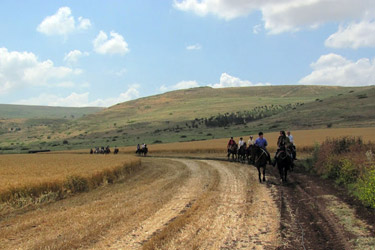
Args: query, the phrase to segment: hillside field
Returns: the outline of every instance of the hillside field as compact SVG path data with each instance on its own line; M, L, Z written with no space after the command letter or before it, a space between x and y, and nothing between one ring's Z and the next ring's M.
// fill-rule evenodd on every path
M262 131L268 133L283 130L302 130L332 128L375 127L375 87L284 86L270 86L268 87L254 87L215 89L208 87L174 91L118 104L100 111L77 119L45 118L28 118L0 119L0 153L23 153L30 150L49 149L54 151L79 149L101 146L133 146L139 143L153 144L207 140L252 134Z

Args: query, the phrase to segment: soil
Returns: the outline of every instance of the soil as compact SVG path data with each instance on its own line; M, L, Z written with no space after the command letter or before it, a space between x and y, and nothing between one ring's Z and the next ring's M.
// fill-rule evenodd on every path
M359 202L347 195L345 191L336 187L329 181L323 180L316 176L296 170L288 175L288 184L281 183L276 169L271 166L267 168L266 182L259 183L257 169L251 165L208 159L159 158L145 157L142 161L142 167L138 173L126 180L64 200L42 205L33 209L28 208L0 214L0 245L2 249L32 249L36 248L61 249L259 249L375 249L374 227L375 211L362 206Z

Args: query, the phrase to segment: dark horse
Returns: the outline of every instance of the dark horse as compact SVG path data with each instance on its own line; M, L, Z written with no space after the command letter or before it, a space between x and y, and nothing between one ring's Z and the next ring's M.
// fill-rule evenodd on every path
M236 144L232 144L234 145L230 145L228 148L228 155L227 153L228 160L230 159L230 155L232 155L232 160L233 162L236 158L237 161L238 145Z
M137 149L136 153L140 155L146 156L148 152L148 148L146 147L138 149Z
M277 153L276 162L282 182L287 182L287 172L292 168L293 164L293 159L291 155L287 150L283 149L282 149Z
M261 173L260 168L263 168L263 182L267 181L266 180L265 177L266 167L268 159L268 155L266 151L262 148L256 145L253 145L251 150L252 152L252 156L251 156L254 160L255 165L257 168L258 169L259 181L262 182Z
M244 163L246 159L246 143L238 149L238 161Z
M254 156L255 158L255 153L253 152L255 149L254 145L249 145L249 146L246 150L246 157L248 161L248 164L255 164L255 161Z

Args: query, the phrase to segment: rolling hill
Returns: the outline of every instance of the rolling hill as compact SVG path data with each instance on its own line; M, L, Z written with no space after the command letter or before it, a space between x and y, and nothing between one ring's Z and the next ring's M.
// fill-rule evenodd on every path
M103 109L99 107L87 107L81 108L61 107L41 106L19 105L4 104L0 104L0 119L5 119L28 118L43 118L62 119L67 118L65 119L79 118L83 116L97 112Z
M55 150L81 148L87 148L104 145L117 146L133 145L139 143L152 143L203 140L255 133L260 130L267 132L283 129L296 129L336 127L362 127L375 125L375 87L340 87L291 85L284 86L250 87L218 89L207 87L179 90L126 102L71 120L56 118L30 118L4 119L0 120L0 145L2 152L21 152L31 149L51 149Z

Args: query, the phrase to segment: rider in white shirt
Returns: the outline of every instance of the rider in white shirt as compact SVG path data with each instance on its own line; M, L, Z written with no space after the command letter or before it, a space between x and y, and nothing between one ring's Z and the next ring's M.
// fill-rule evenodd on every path
M294 144L294 140L292 135L291 135L290 131L287 131L287 135L289 139L290 143Z
M243 138L241 137L238 144L238 147L241 148L244 144Z
M248 141L247 145L250 146L255 144L255 140L254 140L252 135L251 135Z

